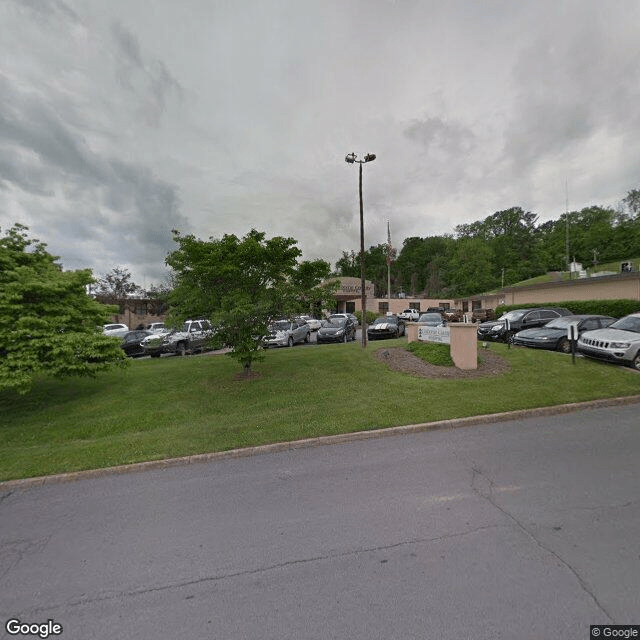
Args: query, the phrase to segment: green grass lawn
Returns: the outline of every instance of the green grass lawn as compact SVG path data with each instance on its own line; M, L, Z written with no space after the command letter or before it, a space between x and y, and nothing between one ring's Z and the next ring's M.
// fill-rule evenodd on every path
M28 396L0 392L0 481L187 455L311 437L611 397L640 394L640 376L631 370L581 359L573 366L571 356L525 349L507 349L505 345L491 344L491 349L508 359L512 370L501 376L470 380L440 380L415 378L391 371L374 357L375 349L406 345L405 339L372 344L364 352L358 343L269 350L264 361L254 365L261 377L247 381L234 380L239 366L225 355L134 360L129 368L100 375L97 379L40 380Z

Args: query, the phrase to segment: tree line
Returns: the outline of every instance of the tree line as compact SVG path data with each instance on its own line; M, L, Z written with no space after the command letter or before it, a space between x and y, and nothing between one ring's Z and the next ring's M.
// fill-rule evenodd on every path
M538 216L517 206L497 212L480 221L456 226L453 233L438 236L406 238L390 269L392 295L402 292L412 296L423 294L431 298L442 297L451 298L477 294L512 284L553 271L568 271L568 261L576 261L587 267L637 257L640 252L640 190L631 190L617 208L593 206L562 214L558 219L538 224ZM374 283L377 296L386 297L388 284L387 262L388 246L385 242L365 250L365 277ZM360 255L354 251L344 251L335 266L335 275L360 277Z

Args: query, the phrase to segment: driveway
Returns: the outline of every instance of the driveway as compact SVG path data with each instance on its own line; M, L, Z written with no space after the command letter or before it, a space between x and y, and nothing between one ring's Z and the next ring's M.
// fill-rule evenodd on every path
M638 406L630 405L570 414L312 448L6 492L0 496L0 620L62 624L64 639L164 638L281 639L541 639L586 640L590 624L640 623L640 494Z

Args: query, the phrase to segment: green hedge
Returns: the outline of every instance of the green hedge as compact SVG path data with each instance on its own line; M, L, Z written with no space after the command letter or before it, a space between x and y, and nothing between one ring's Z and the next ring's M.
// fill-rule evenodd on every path
M575 314L585 314L604 315L619 318L633 313L640 312L640 302L629 299L614 299L610 300L571 301L552 303L543 303L512 305L501 305L496 308L496 317L500 317L503 314L514 309L546 307L563 307L568 309Z
M376 318L383 314L378 314L372 311L367 310L366 315L367 324L371 324ZM359 323L362 324L362 310L358 310L353 312L357 318Z

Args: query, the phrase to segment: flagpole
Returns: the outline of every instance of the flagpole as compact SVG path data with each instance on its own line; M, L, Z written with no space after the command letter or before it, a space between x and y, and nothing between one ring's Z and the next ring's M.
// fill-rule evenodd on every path
M390 279L391 251L390 223L388 220L388 239L387 256L388 278L388 310L391 310L390 300L391 302Z

